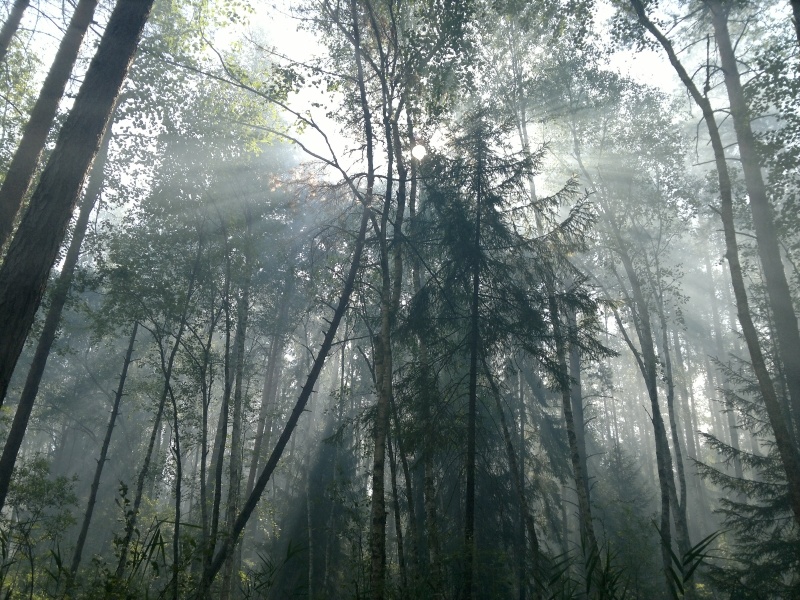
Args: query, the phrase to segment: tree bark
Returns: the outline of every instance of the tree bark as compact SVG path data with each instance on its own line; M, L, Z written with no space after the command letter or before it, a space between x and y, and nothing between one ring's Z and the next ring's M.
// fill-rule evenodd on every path
M543 580L541 566L541 554L533 516L525 496L524 473L518 461L502 404L500 391L485 361L482 361L484 370L488 379L500 420L506 450L506 454L520 510L523 517L523 528L521 539L525 539L524 533L527 529L530 542L532 568L534 576L534 591L533 596L536 600L542 597L536 580ZM525 581L520 581L520 597L525 598Z
M224 539L213 560L204 571L200 584L199 595L204 597L227 556L233 549L238 538L255 508L281 457L286 446L309 399L334 340L340 322L348 306L350 297L355 284L356 275L360 268L367 226L370 218L371 210L365 203L362 215L361 224L354 248L353 257L348 276L328 330L295 406L271 455L254 486L253 491L245 502L235 521L230 535Z
M182 474L183 468L180 441L179 416L177 401L171 383L167 381L166 385L173 409L172 436L171 451L175 461L175 489L174 518L172 542L172 575L171 584L172 600L179 600L180 554L180 535L182 488ZM164 366L162 354L162 369Z
M285 338L288 328L287 322L289 306L293 296L294 282L294 272L290 271L287 275L275 330L268 355L264 383L258 417L257 428L254 440L254 446L250 464L245 496L249 496L252 491L262 457L264 444L269 441L265 432L270 409L275 402L283 361L283 350L285 346Z
M16 33L24 13L30 4L30 0L15 0L8 17L0 30L0 62L3 62L5 58L12 39Z
M226 531L231 532L238 509L241 493L242 465L242 424L243 402L243 388L245 353L245 341L250 301L250 290L251 278L249 272L245 279L237 311L237 322L235 356L235 376L231 439L231 455L229 467L229 479L228 500L226 512ZM226 600L230 597L234 566L234 553L231 553L226 561L223 576L221 599ZM248 257L246 268L251 268L252 258Z
M800 331L782 261L771 205L767 196L749 113L728 28L728 7L718 0L705 0L711 10L712 20L730 105L730 112L736 134L742 166L757 242L757 247L770 305L773 315L780 359L784 366L784 371L792 408L792 419L796 434L800 428Z
M661 499L661 517L659 530L662 538L662 565L668 590L673 585L670 573L672 563L671 554L672 538L670 528L670 492L674 493L673 465L665 427L659 404L658 392L657 359L649 308L631 258L613 221L614 217L612 213L611 219L618 245L617 252L625 269L626 275L632 289L631 309L641 350L641 355L626 335L626 341L636 357L647 391L650 402L652 428L655 442L657 472Z
M134 326L131 335L127 351L125 356L117 390L108 424L90 489L90 493L81 527L76 544L70 568L71 578L76 574L80 564L83 549L92 517L103 469L106 461L111 439L122 398L128 370L131 360L138 328L138 322L134 322Z
M724 362L724 357L721 320L715 290L715 286L710 262L706 253L705 260L705 267L708 275L708 279L711 284L710 302L712 313L712 322L714 337L717 361ZM734 470L735 476L739 479L743 479L743 469L738 453L740 447L733 403L724 398L727 414L728 426L731 442L731 447L737 451L733 458ZM721 372L718 371L718 377L722 385L723 391L728 391L729 387L728 383Z
M562 403L562 411L565 419L570 456L578 499L582 543L585 545L586 557L593 556L599 557L599 549L593 525L585 464L581 459L572 404L569 377L570 372L567 362L566 338L562 329L560 311L554 295L551 294L549 300L550 316L556 350L556 358L559 369L559 385Z
M11 232L14 219L31 184L60 102L76 61L84 36L94 16L97 0L79 0L53 62L29 117L19 145L9 165L0 189L0 249L4 246Z
M472 251L469 344L470 351L467 420L467 439L464 540L464 573L462 599L467 600L473 598L475 551L474 527L475 523L475 485L476 461L477 390L478 363L480 351L480 289L481 263L480 258L481 238L482 192L480 183L484 175L481 157L478 157L478 186L476 198L474 238Z
M163 340L157 339L162 355L162 360L161 364L164 377L164 383L148 445L143 463L138 476L134 501L130 512L126 517L125 535L121 544L119 558L115 575L119 580L124 572L127 562L127 555L134 533L146 482L149 474L150 466L156 444L161 428L161 422L167 399L171 393L171 379L175 358L180 347L187 320L196 280L199 269L203 246L202 241L198 243L197 253L187 287L178 330L175 336L175 342L166 361L163 360Z
M53 290L50 304L14 418L0 460L0 511L4 505L16 459L23 440L51 349L57 335L62 313L68 297L91 213L100 196L105 177L104 173L111 133L109 127L104 135L103 143L89 181L60 274Z
M0 272L0 378L0 402L5 397L11 377L42 298L49 274L87 174L97 152L133 57L154 0L119 0L116 5L69 114L62 128L52 154L31 197L29 206L10 245Z
M700 107L710 135L720 187L720 212L725 236L726 252L737 309L737 313L771 426L775 435L776 444L787 479L791 509L796 522L800 526L800 460L790 438L789 427L783 418L775 389L765 362L751 314L739 258L733 210L732 191L724 150L713 110L707 98L702 95L679 60L670 42L656 26L647 18L641 0L631 0L640 22L657 40L666 52L671 63L696 104Z
M390 476L395 529L398 558L398 565L401 585L400 592L400 598L404 599L408 597L408 580L406 559L403 540L402 521L399 498L397 480L397 463L395 454L392 443L391 434L387 438L387 447L389 456Z

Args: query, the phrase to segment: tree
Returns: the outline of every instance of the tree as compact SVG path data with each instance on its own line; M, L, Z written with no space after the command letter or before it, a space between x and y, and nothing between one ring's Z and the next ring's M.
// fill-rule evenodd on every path
M0 269L0 322L4 323L0 345L0 400L5 398L10 379L44 292L49 271L52 266L85 178L99 148L100 142L134 55L145 23L152 7L152 0L119 0L110 18L103 37L50 157Z
M36 102L33 107L18 148L5 174L0 190L0 248L4 246L11 233L14 220L32 181L49 132L56 116L57 110L75 63L85 34L94 16L97 0L82 0L76 7L70 22Z
M2 62L5 58L12 39L16 33L25 11L30 4L30 0L15 0L10 12L0 31L0 62Z
M724 149L713 109L707 97L702 94L678 58L671 43L647 16L640 0L630 0L639 21L659 42L695 103L700 107L710 136L719 183L720 199L720 214L725 232L726 256L729 265L739 319L751 358L752 364L760 385L762 395L776 439L789 486L792 511L796 521L800 522L800 463L790 437L789 426L781 413L776 392L766 365L750 310L739 258L739 252L733 215L733 205L731 179L726 162Z

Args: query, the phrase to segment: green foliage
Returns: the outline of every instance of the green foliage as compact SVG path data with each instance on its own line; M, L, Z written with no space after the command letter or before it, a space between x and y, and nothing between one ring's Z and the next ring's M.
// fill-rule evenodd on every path
M18 459L6 503L10 512L0 518L0 556L3 560L0 570L0 584L9 595L27 593L31 595L43 593L59 583L63 574L61 563L60 543L68 529L75 522L71 511L77 502L73 489L75 481L65 477L51 478L50 465L45 457L37 455L30 459Z

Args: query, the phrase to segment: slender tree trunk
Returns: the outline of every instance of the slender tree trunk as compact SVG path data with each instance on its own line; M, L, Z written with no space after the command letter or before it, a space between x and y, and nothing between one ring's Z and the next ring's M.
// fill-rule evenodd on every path
M241 493L242 465L242 424L243 402L243 388L245 353L245 340L250 301L250 276L248 272L245 279L237 311L237 322L235 356L235 369L234 400L232 420L231 445L231 455L229 467L229 481L228 500L226 518L226 530L229 534L232 529L238 510ZM234 568L234 553L231 553L226 561L223 576L221 600L226 600L230 597ZM246 268L250 268L253 260L248 258Z
M53 290L48 310L10 431L7 436L0 463L0 510L4 505L17 456L22 443L50 352L57 335L62 313L71 288L83 241L88 225L89 218L102 190L110 136L110 126L104 135L103 143L87 187L60 274Z
M59 105L79 52L85 34L92 21L98 0L79 0L50 69L26 125L19 145L9 165L0 189L0 249L4 246L11 232L14 219L32 182L40 157L45 145L48 133L53 124Z
M30 0L15 0L8 17L0 30L0 62L3 62L5 58L12 39L16 33L24 13L30 4Z
M737 61L728 31L728 12L730 8L718 0L705 0L711 10L712 20L730 105L730 111L735 129L757 242L757 247L770 305L773 315L780 359L785 368L786 382L791 400L792 416L795 432L800 428L800 331L782 261L773 215L762 173L754 135L751 126L749 111L740 79Z
M478 365L480 350L480 292L482 192L480 180L483 175L483 166L479 156L477 169L479 182L476 197L474 240L472 249L469 345L470 352L467 420L467 439L464 540L464 574L462 598L466 600L473 598L475 557L476 552L474 535L475 517L476 432L477 418L477 387Z
M222 484L224 468L224 451L227 437L230 402L233 388L235 357L232 357L231 342L232 319L230 313L232 275L231 270L231 252L226 241L226 264L223 296L225 319L225 342L223 374L224 381L222 398L209 471L210 486L213 494L212 500L208 542L203 554L204 572L207 570L213 558L219 535L219 525L222 497ZM233 348L238 348L239 340L234 337ZM204 594L208 594L208 589L202 588ZM223 232L227 240L227 231Z
M569 370L567 362L566 336L562 329L560 312L555 297L551 294L549 302L554 341L556 346L556 356L560 374L559 386L561 391L562 407L566 425L568 442L570 450L570 457L576 488L581 526L581 537L586 549L587 557L592 556L599 557L599 550L592 520L591 507L585 470L585 463L581 460L572 403L569 378Z
M524 475L519 461L518 461L502 404L501 393L485 361L482 361L485 374L488 379L500 421L506 450L506 454L520 510L523 517L523 528L521 538L523 542L522 552L524 556L524 534L527 529L530 542L532 567L535 581L542 576L541 565L541 555L533 517L525 495L524 482ZM525 592L525 577L520 580L520 597L524 598ZM538 600L541 596L538 584L534 584L534 598Z
M182 487L182 472L183 468L180 441L179 419L178 404L171 384L167 383L168 391L172 406L173 418L172 428L173 432L171 449L175 462L175 491L174 520L172 544L173 555L171 588L172 600L179 600L180 555L180 534Z
M585 421L581 381L581 369L580 352L576 345L569 344L569 375L570 383L569 387L578 453L584 475L583 479L584 493L591 503L590 485L589 481L590 477L588 467L585 434ZM568 340L577 334L577 325L576 316L573 310L569 309L566 315L566 319L569 333Z
M88 172L101 143L101 138L110 118L154 0L118 0L69 114L61 130L54 149L44 169L0 270L0 385L0 402L5 397L11 377L42 298L48 277Z
M791 509L796 522L800 525L800 460L792 443L789 431L791 423L787 424L782 416L779 402L765 362L751 314L738 253L738 247L733 213L732 190L723 146L712 108L707 98L702 95L678 59L670 42L646 16L641 0L631 0L639 20L658 41L666 52L670 61L695 102L700 107L709 132L719 179L721 204L720 211L725 236L726 252L739 319L771 426L775 436L776 444L787 479ZM726 72L726 78L735 76Z
M419 545L419 532L417 522L414 498L412 487L411 472L400 434L400 422L396 404L393 396L391 400L392 415L398 434L396 439L397 445L397 452L403 472L406 502L408 509L408 515L409 523L408 528L411 545L411 552L413 564L412 578L416 584L419 576L420 568Z
M724 362L724 356L722 334L722 328L717 299L715 292L715 286L710 262L706 253L705 260L705 266L707 273L708 279L711 284L710 302L712 313L712 324L714 332L714 337L717 361ZM743 470L741 461L738 455L740 448L738 436L738 429L736 426L735 415L733 403L726 398L722 398L726 406L728 426L732 448L736 450L733 460L735 476L739 479L743 479ZM723 396L729 389L729 385L722 372L718 371L718 378L721 384L723 391Z
M657 472L661 499L661 517L659 530L662 538L662 565L668 590L673 583L670 576L672 539L670 527L670 492L674 493L673 465L665 427L659 404L658 392L657 359L649 308L638 276L619 232L615 231L618 246L617 250L632 290L631 308L641 352L637 351L631 340L624 334L627 343L636 357L647 391L650 402L652 428L655 443ZM611 220L615 219L612 213Z
M257 429L254 440L254 447L250 465L245 496L249 496L252 491L257 474L257 470L262 457L265 440L265 433L270 410L275 403L282 367L286 333L288 329L288 315L289 307L293 297L295 272L289 271L285 283L278 317L267 360L264 384L258 416Z
M228 555L233 549L238 538L256 506L278 463L300 417L304 411L333 342L340 322L347 308L355 282L356 275L360 268L363 248L371 212L369 205L364 205L360 228L355 244L351 266L339 302L330 322L330 325L301 393L278 441L256 483L252 492L244 504L236 519L230 536L224 539L212 562L204 571L199 591L201 596L205 596L212 582Z
M671 500L675 508L672 512L676 530L678 546L682 556L691 549L687 512L687 488L681 443L678 429L677 414L675 407L675 389L668 333L668 327L664 303L664 291L661 286L661 277L660 268L657 263L656 267L655 280L651 282L655 295L656 307L660 324L664 374L663 379L667 389L666 399L671 438L675 455L674 464L677 472L680 489L675 491L674 496ZM686 597L691 599L695 597L693 584L685 590ZM672 489L676 488L673 476L672 481Z
M387 447L389 455L390 476L392 492L392 497L398 557L398 564L401 584L400 595L401 599L408 598L408 580L406 560L403 540L402 521L397 482L397 462L390 434L387 439Z
M198 244L197 253L189 280L182 310L178 331L175 335L175 342L166 361L162 360L164 383L148 445L142 466L139 472L134 500L130 513L126 518L125 536L120 546L118 563L115 575L119 580L122 576L127 564L127 556L136 526L137 518L150 468L156 442L161 430L161 422L167 399L171 391L171 378L175 359L182 340L189 314L191 300L193 296L196 279L199 269L203 248L202 239ZM157 339L159 345L163 344L163 340Z
M696 419L693 396L686 382L692 382L692 378L688 373L683 358L680 338L676 327L672 329L673 345L678 376L678 388L681 406L683 407L682 419L688 457L690 461L699 460L696 433L697 427L695 423ZM706 522L708 515L708 506L707 495L704 482L698 475L696 469L692 468L690 472L691 485L694 495L694 501L688 504L695 507L695 513L699 521ZM698 526L694 531L696 535L705 530Z
M103 469L106 461L111 439L122 398L128 370L131 360L138 328L138 322L134 322L134 325L125 357L111 413L95 471L84 516L74 552L70 568L71 579L77 573L81 560L82 554L92 517Z
M427 583L433 598L440 597L442 586L442 572L441 553L439 541L436 490L434 478L434 459L433 426L430 409L438 389L438 384L430 369L430 359L426 341L419 335L416 340L424 385L424 396L421 400L420 418L423 425L423 444L422 455L423 477L423 499L426 531L427 535L426 560L429 570ZM410 166L411 180L409 195L409 223L410 237L415 237L417 221L417 163L413 159ZM412 253L411 266L412 283L414 294L419 294L422 288L419 257ZM408 136L414 141L413 121L409 113L407 119Z

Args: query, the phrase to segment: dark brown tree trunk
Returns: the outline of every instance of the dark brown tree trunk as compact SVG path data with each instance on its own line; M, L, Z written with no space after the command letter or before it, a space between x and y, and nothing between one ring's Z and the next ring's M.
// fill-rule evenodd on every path
M0 462L0 510L3 507L18 453L22 443L50 352L57 335L62 312L70 291L82 244L87 228L90 215L101 193L105 177L104 172L110 138L110 126L104 137L103 144L89 181L60 274L54 288L47 313L11 428L8 433Z
M4 60L11 42L18 29L24 13L30 4L30 0L15 0L8 17L0 30L0 63Z
M57 110L78 55L79 50L86 32L92 21L98 0L79 0L50 69L26 125L19 145L6 172L5 177L0 188L0 249L4 246L11 232L14 220L32 181L49 132L53 124Z
M119 0L116 5L69 114L62 128L51 156L32 195L28 208L10 245L0 272L0 368L0 402L5 397L11 377L42 298L48 277L88 172L97 152L151 9L154 0Z
M790 438L789 428L782 415L776 392L766 365L749 309L749 302L739 259L733 210L732 191L724 150L713 110L707 98L702 95L680 62L670 42L656 26L647 18L641 0L630 0L639 20L657 40L666 52L670 61L695 102L700 107L710 135L720 187L720 214L722 219L726 246L726 255L729 265L739 319L765 406L788 483L790 504L795 520L800 526L800 460ZM726 72L726 77L733 75Z
M800 0L790 0L792 11L792 20L798 42L800 45Z
M675 527L678 547L682 556L691 549L687 512L687 488L685 471L683 459L684 454L679 433L677 411L675 407L675 383L672 365L672 355L669 343L669 332L665 304L663 282L660 264L657 258L655 264L655 273L647 272L654 295L655 306L661 331L661 353L663 357L663 381L666 385L666 400L672 445L672 451L675 455L674 464L678 477L679 490L675 484L674 476L669 479L672 484L670 492L673 506L672 514ZM685 590L686 597L691 599L695 597L693 586Z
M204 571L199 590L200 596L205 596L212 582L228 555L233 549L238 538L250 517L275 469L309 399L334 340L341 320L348 306L350 297L355 284L356 275L360 268L367 226L370 220L371 210L366 204L363 210L359 232L355 244L351 266L343 290L320 349L294 408L264 468L255 484L252 492L245 502L235 521L230 535L224 539L214 558Z
M128 370L131 360L138 328L138 322L135 322L130 338L111 413L95 471L94 477L90 488L90 492L80 531L77 540L70 568L70 574L73 578L78 571L82 554L92 517L103 469L106 461L111 439L122 398Z
M422 455L423 477L423 498L427 544L426 549L426 560L429 571L427 584L433 598L440 597L442 585L441 551L439 542L436 491L434 476L434 446L433 442L434 430L430 409L438 390L438 384L430 369L430 359L426 341L418 336L417 344L424 383L423 387L425 396L421 400L420 418L423 424L423 442ZM413 159L410 164L409 217L409 236L414 239L417 222L417 162ZM418 294L422 288L420 272L421 267L419 257L412 253L411 264L412 283L414 294ZM409 112L407 119L408 134L410 139L414 140L413 121Z

